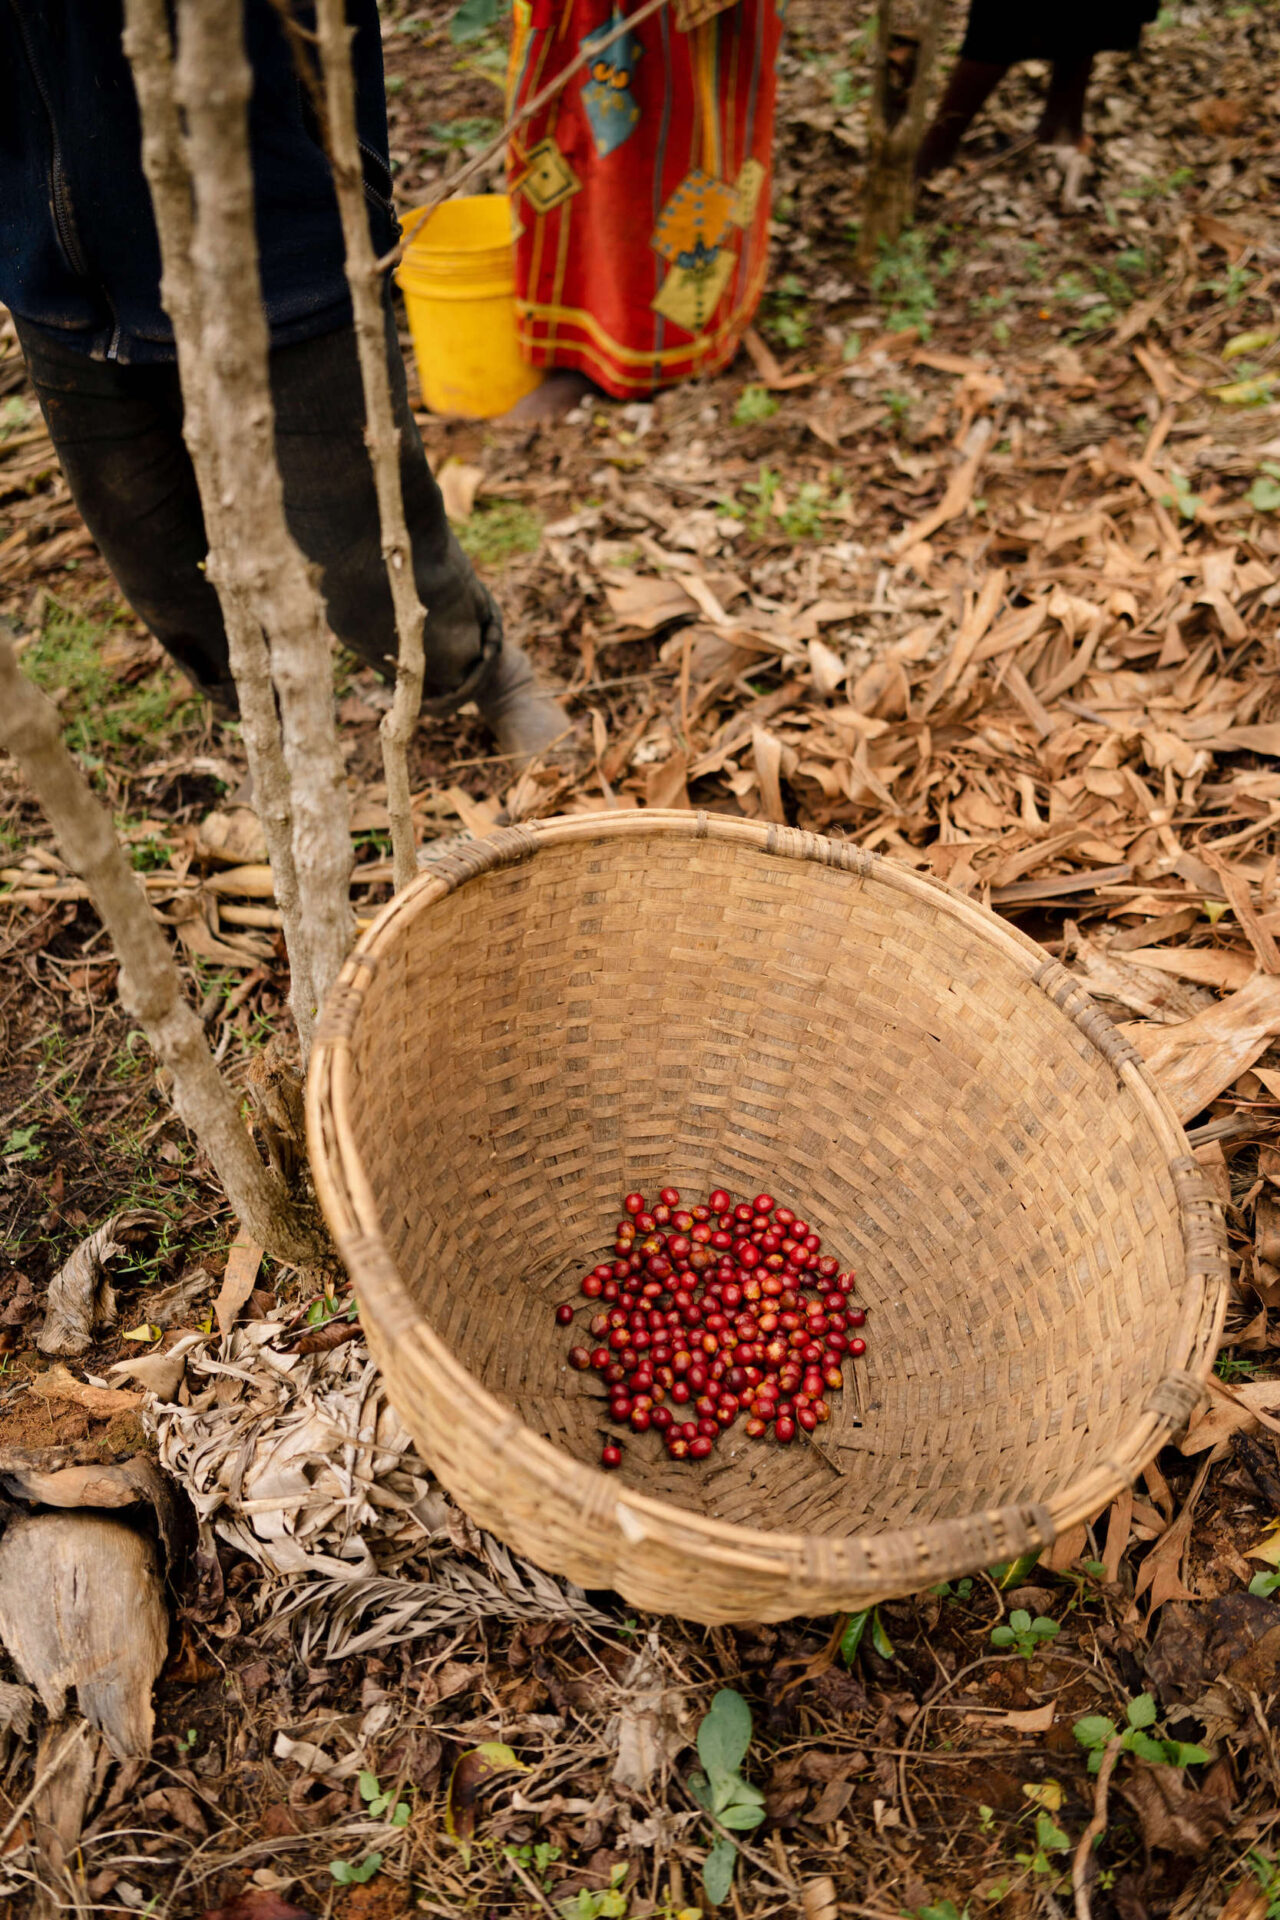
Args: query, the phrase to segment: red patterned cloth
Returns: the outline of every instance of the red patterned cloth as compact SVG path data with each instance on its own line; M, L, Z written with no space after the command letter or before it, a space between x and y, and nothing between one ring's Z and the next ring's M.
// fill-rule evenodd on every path
M695 374L714 372L731 359L760 299L766 269L777 48L781 29L775 0L740 0L684 34L666 6L611 43L513 137L508 164L516 243L517 314L523 351L535 366L579 369L616 397L642 396ZM530 99L575 57L583 43L602 38L625 17L610 0L516 0L510 91L513 108Z

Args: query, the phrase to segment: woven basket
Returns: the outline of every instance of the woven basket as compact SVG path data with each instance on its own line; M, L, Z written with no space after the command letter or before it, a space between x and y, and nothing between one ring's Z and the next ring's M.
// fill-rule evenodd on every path
M621 811L513 827L426 872L382 912L347 965L325 1011L308 1084L309 1149L324 1211L356 1286L368 1341L423 1454L469 1515L541 1565L644 1606L712 1623L858 1608L1014 1557L1099 1511L1188 1419L1212 1361L1226 1298L1223 1221L1175 1118L1136 1054L1060 966L1001 920L933 882L844 844L792 830L691 812ZM570 1337L551 1311L609 1244L623 1191L665 1185L775 1192L803 1212L858 1281L870 1346L817 1440L784 1448L731 1428L707 1463L670 1462L657 1434L625 1437L623 1469L601 1472L602 1387L565 1364Z

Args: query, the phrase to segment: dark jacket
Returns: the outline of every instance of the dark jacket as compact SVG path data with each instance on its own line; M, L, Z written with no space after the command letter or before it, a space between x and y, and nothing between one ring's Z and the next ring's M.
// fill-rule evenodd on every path
M22 319L51 332L65 345L96 357L136 363L173 360L172 328L159 300L159 250L149 191L142 169L137 101L122 44L122 0L0 0L0 300ZM250 135L264 304L275 346L310 337L343 325L350 317L341 231L332 180L307 94L270 0L245 0L246 44L254 75ZM394 246L397 230L392 209L384 83L376 0L348 0L357 86L357 116L374 244L381 255Z

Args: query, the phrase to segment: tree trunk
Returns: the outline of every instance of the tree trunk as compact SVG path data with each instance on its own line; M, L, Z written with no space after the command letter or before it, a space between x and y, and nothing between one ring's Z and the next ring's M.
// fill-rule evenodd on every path
M167 33L159 32L149 0L129 0L130 45L153 178L167 284L183 288L170 310L179 349L187 438L206 510L212 501L208 573L219 594L229 632L251 618L266 639L288 777L299 950L304 964L305 991L295 991L294 1008L305 1059L316 1012L343 963L355 930L348 896L352 857L345 775L333 711L331 641L316 575L288 531L275 452L274 417L268 369L269 337L259 281L247 118L252 76L244 49L241 0L178 0L178 59L169 62ZM187 252L179 259L183 222L169 177L159 179L158 156L173 155L175 115L180 108L186 132L178 135L191 185Z
M945 0L922 0L913 76L904 107L894 88L891 55L894 0L879 0L876 18L875 65L871 99L868 166L865 178L857 263L865 272L875 265L885 246L892 245L910 222L914 207L916 157L924 134L926 109Z
M167 0L126 0L125 51L132 65L141 108L144 168L151 191L163 260L162 301L173 322L184 405L184 436L196 470L209 541L218 545L235 536L223 525L221 507L223 488L217 477L217 454L204 409L205 382L198 297L192 267L192 200L178 111L173 90L172 55ZM241 598L220 596L256 808L265 836L290 967L291 1003L305 1059L309 1046L316 995L301 920L301 904L293 848L293 815L267 647L259 624Z

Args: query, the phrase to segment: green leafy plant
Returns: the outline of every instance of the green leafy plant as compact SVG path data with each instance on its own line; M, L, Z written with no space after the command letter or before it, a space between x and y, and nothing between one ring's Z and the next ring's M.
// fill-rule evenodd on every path
M1169 476L1173 492L1162 496L1160 503L1171 510L1175 509L1183 520L1193 520L1202 503L1200 497L1194 493L1187 477L1171 469Z
M358 1775L358 1789L372 1819L386 1819L393 1827L402 1828L408 1824L411 1810L408 1802L400 1799L397 1790L387 1791L383 1789L376 1774L366 1769Z
M1280 1863L1255 1848L1250 1850L1246 1858L1259 1890L1267 1899L1264 1920L1280 1920Z
M974 1582L972 1578L966 1577L954 1583L944 1581L928 1589L932 1595L954 1605L961 1605L967 1603L973 1592Z
M463 45L481 39L504 19L509 9L510 0L464 0L450 19L448 30L450 39L456 44Z
M552 1876L549 1871L552 1864L561 1858L562 1848L549 1842L508 1844L503 1848L503 1856L535 1874L541 1883L544 1891L549 1891L552 1883Z
M1249 1582L1248 1593L1262 1597L1269 1597L1280 1590L1280 1570L1261 1571Z
M627 1911L628 1899L623 1889L628 1870L624 1863L612 1868L609 1888L602 1890L579 1889L574 1896L558 1903L558 1910L564 1920L621 1920Z
M758 385L747 385L740 396L733 413L733 423L737 426L747 426L762 423L774 417L779 409L779 402L765 387Z
M803 345L809 326L808 310L804 302L804 286L795 274L787 274L779 281L770 298L771 313L764 323L766 331L786 348L794 350Z
M1033 1658L1045 1642L1053 1639L1060 1631L1059 1623L1044 1616L1033 1617L1026 1609L1014 1609L1006 1623L1002 1623L991 1630L991 1643L998 1648L1013 1647L1026 1660Z
M1226 1383L1236 1379L1252 1379L1257 1371L1257 1362L1246 1358L1241 1358L1227 1351L1219 1354L1215 1363L1215 1376Z
M693 1798L721 1827L740 1832L755 1829L765 1818L763 1793L744 1777L741 1770L752 1736L752 1717L746 1701L733 1689L718 1690L697 1732L697 1747L703 1770L691 1775L687 1785ZM710 1904L719 1906L729 1895L737 1859L737 1847L731 1839L718 1831L703 1866L703 1887Z
M33 1123L25 1127L14 1128L10 1131L0 1152L0 1157L7 1160L30 1161L38 1159L41 1153L39 1125Z
M1249 505L1259 511L1270 513L1280 510L1280 464L1264 460L1245 497Z
M185 1734L176 1735L175 1743L181 1751L189 1753L195 1749L199 1741L199 1734L197 1728L189 1727Z
M501 131L501 121L485 116L465 116L449 122L431 122L429 129L432 138L428 145L428 150L461 151L473 146L484 146Z
M336 1884L340 1886L363 1885L370 1881L382 1865L383 1855L379 1852L372 1852L359 1864L343 1860L330 1861L329 1871Z
M516 553L537 551L542 539L542 520L538 514L522 503L514 501L496 501L484 507L476 508L466 520L456 524L454 529L465 552L480 565L498 565Z
M1212 1756L1200 1746L1175 1740L1151 1729L1156 1728L1158 1713L1154 1696L1144 1692L1131 1701L1126 1710L1126 1726L1122 1733L1111 1717L1100 1715L1085 1716L1074 1724L1075 1739L1088 1753L1088 1771L1096 1774L1101 1766L1103 1753L1110 1742L1119 1737L1122 1749L1150 1763L1182 1767L1207 1764Z
M839 1653L847 1666L854 1666L869 1628L871 1645L882 1660L891 1661L896 1659L895 1650L881 1619L878 1606L851 1615L841 1639Z
M947 249L931 260L929 235L920 228L907 228L895 243L882 242L880 256L869 274L871 293L885 306L885 326L895 332L916 328L922 339L928 339L932 331L931 315L938 309L937 281L952 274L957 258L955 249Z
M938 1901L914 1908L914 1920L969 1920L970 1907L968 1902L961 1911L949 1897Z
M1040 1808L1035 1817L1034 1844L1028 1850L1014 1854L1017 1864L1035 1875L1055 1874L1057 1870L1051 1858L1053 1854L1070 1851L1071 1839L1056 1823L1050 1812Z

